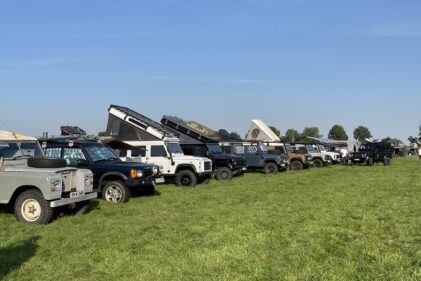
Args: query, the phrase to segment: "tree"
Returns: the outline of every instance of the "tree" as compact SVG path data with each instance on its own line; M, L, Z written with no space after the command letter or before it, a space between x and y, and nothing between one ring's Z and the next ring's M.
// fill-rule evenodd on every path
M410 136L409 135L408 140L410 144L414 143L418 144L418 139L416 137Z
M269 127L276 135L276 136L280 137L280 133L281 134L279 129L274 126L269 126Z
M362 126L358 126L354 131L353 133L354 139L360 142L364 141L367 138L372 138L372 137L371 133L367 127Z
M285 134L285 142L296 142L301 140L301 136L299 132L297 130L293 129L288 129Z
M392 144L396 146L400 146L398 145L402 144L404 143L399 139L395 138L392 138L391 141Z
M337 124L333 126L329 132L328 137L329 138L335 140L348 140L348 136L345 131L343 127L340 125Z
M241 139L241 137L237 132L233 131L230 133L230 136L235 139Z
M306 138L309 137L315 137L319 138L323 136L319 134L320 130L318 129L320 128L312 126L314 127L305 127L301 135L301 139L304 140L308 139Z

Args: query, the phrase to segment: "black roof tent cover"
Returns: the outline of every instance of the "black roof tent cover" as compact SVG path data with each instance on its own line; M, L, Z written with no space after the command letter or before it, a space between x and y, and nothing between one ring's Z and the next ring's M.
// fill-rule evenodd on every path
M219 137L221 141L226 142L244 142L244 140L240 138L236 137L231 134L226 130L224 129L220 129L219 132Z
M161 123L167 127L178 133L181 144L193 144L214 143L218 143L220 139L219 137L219 133L211 129L196 122L192 121L186 121L180 118L166 115L161 119Z
M126 107L115 105L111 105L108 111L110 112L107 126L106 135L112 136L119 140L126 141L148 141L163 140L166 138L176 138L176 135L171 132L164 126L141 114ZM119 112L124 114L123 119L111 113L111 109L114 109ZM151 128L154 130L147 130Z

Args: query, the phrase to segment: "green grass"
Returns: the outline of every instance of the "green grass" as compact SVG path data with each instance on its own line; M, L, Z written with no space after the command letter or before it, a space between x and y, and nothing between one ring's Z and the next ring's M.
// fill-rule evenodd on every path
M0 213L0 279L11 280L222 280L421 280L421 162L416 158L396 159L389 168L379 164L373 167L359 166L336 166L320 169L283 173L273 176L250 174L227 183L213 181L208 185L190 189L183 189L170 185L158 185L159 196L133 198L126 205L114 205L95 200L93 212L81 217L63 216L46 226L31 226L18 223L10 213Z

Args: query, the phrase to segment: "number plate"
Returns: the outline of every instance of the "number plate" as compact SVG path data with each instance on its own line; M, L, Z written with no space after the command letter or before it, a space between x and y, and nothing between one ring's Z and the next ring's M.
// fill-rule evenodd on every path
M357 158L355 159L353 160L355 161L359 161L361 160Z
M164 183L165 181L165 179L163 178L157 178L156 180L155 178L155 183L159 184L160 183Z
M78 192L71 192L70 194L70 198L75 198L81 196L85 195L84 194L84 192L82 191Z

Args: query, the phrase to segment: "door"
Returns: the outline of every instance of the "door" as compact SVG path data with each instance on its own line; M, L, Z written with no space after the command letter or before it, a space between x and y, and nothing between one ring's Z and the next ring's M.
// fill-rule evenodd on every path
M170 169L171 165L168 153L165 146L163 145L151 145L149 149L146 150L146 158L145 156L146 163L158 165L160 169L161 172L165 174L171 174L171 170Z
M257 146L252 145L250 146L245 146L245 155L247 162L247 166L252 167L257 167L261 166L260 164L261 160L260 153L259 155L259 150Z

